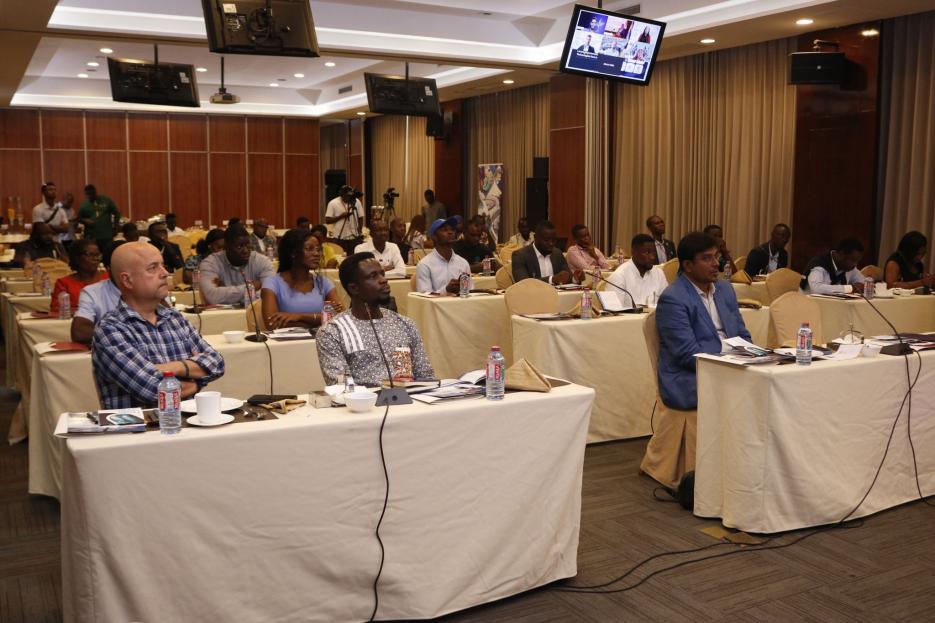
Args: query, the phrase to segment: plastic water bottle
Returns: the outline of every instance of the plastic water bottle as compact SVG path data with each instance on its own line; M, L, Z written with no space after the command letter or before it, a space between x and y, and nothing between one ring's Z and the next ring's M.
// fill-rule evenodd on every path
M181 396L181 385L172 372L163 372L163 378L157 388L157 410L161 434L170 435L177 434L181 428L181 412L180 408Z
M253 283L248 281L245 288L244 295L244 305L247 309L253 302L255 298L255 287Z
M193 301L193 305L197 307L200 289L200 282L201 276L200 267L195 267L192 272L192 281Z
M273 245L267 245L266 248L266 254L268 258L273 262L276 258L276 250Z
M580 319L584 320L588 320L592 319L592 307L591 305L590 290L586 288L582 293L580 307Z
M335 315L335 311L333 305L329 302L325 302L322 309L321 316L321 322L320 327L323 328L333 319Z
M415 254L413 249L410 249L408 253L408 259L407 263L410 267L415 265Z
M488 276L491 274L491 260L488 256L482 259L482 267L483 275Z
M46 296L50 296L52 290L50 281L49 277L47 273L43 272L41 278L41 290L42 294Z
M873 278L867 276L864 282L863 293L863 297L869 300L874 298L875 290L875 286Z
M618 265L624 263L624 254L621 245L617 244L619 245L616 245L616 253L615 253L618 263Z
M459 278L459 298L468 298L470 290L470 275L467 273L462 273Z
M502 400L505 392L505 359L499 346L492 346L486 364L486 383L485 392L487 400Z
M349 366L345 366L344 377L345 393L353 393L356 389L356 385Z
M726 261L723 273L725 280L730 281L732 276L732 272L731 261Z
M796 340L796 361L798 365L806 366L811 364L812 358L812 331L808 322L803 322L797 333Z
M43 271L41 267L38 263L34 263L32 270L33 292L40 292L41 290L43 274Z
M65 291L61 291L57 297L58 309L58 318L61 319L66 320L71 318L70 295Z

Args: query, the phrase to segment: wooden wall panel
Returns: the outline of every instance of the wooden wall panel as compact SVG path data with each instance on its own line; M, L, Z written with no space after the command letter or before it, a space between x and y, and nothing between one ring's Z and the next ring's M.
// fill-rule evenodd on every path
M247 215L246 203L247 199L246 190L246 159L245 154L225 154L211 153L210 158L210 184L212 220L216 223L235 216L245 219Z
M283 150L283 119L278 117L252 117L247 120L248 135L247 148L250 153L272 153L281 154Z
M448 206L449 215L463 213L464 154L465 150L462 119L462 100L457 100L443 103L442 108L443 114L450 112L453 117L452 127L447 138L443 140L436 139L434 143L435 171L434 187L437 199Z
M844 85L801 85L796 88L796 140L793 218L794 241L792 245L791 268L801 271L811 257L825 252L844 237L858 237L865 246L864 263L869 263L877 256L876 207L876 181L877 177L879 37L867 37L859 34L870 26L882 31L879 22L810 33L799 38L799 50L810 51L814 38L838 41L848 61L849 68Z
M207 116L190 114L169 114L170 136L170 149L174 151L207 151Z
M167 150L167 116L163 114L151 114L129 113L128 118L129 150Z
M195 220L202 220L206 227L211 223L209 212L208 157L206 153L170 153L171 185L170 191L172 210L177 215L179 223L183 226L191 226Z
M161 213L166 213L170 211L169 175L168 152L129 152L130 181L130 191L132 198L133 217L138 219Z
M348 184L364 192L364 121L356 119L350 121L350 134L348 150L348 167L347 184ZM373 202L369 197L365 196L361 200L364 206L366 206ZM320 206L323 214L324 206Z
M318 119L295 118L285 118L285 152L291 154L320 154L320 125Z
M320 191L319 168L319 155L298 155L286 154L285 159L285 202L286 226L293 227L298 216L303 215L307 216L314 222L323 222L321 216L315 213L315 208Z
M0 148L13 149L40 148L39 122L39 112L35 110L11 109L0 109Z
M82 111L58 110L44 110L41 114L43 149L85 149L83 121L84 117Z
M127 129L126 112L95 112L89 111L86 113L87 145L88 149L97 150L125 150L127 145Z
M266 218L268 222L275 224L282 224L284 219L283 200L283 155L278 154L249 154L249 215L250 219Z
M8 197L19 197L24 216L27 221L31 218L31 208L41 200L41 163L39 150L0 150L0 208L3 212L2 216L6 219L7 201Z
M585 95L586 83L584 78L559 73L550 80L549 217L555 224L559 237L570 237L570 230L573 225L584 220L585 186ZM523 179L514 183L526 183Z
M567 74L557 74L550 79L550 129L557 129L582 126L585 120L586 90L586 78Z
M80 204L84 197L83 188L86 182L85 159L84 151L48 150L43 153L45 180L56 183L59 200L63 197L66 192L71 192L75 198L76 204Z
M122 151L87 151L87 171L88 183L95 185L98 193L111 197L120 211L121 215L126 216L130 214L127 166L127 153Z
M209 117L209 147L211 152L245 152L245 126L244 117L223 115Z

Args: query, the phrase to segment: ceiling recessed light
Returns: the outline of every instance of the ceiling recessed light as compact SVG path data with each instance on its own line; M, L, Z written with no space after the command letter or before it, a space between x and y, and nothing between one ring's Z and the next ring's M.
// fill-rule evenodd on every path
M85 64L89 67L99 67L99 63L94 61L90 61Z
M279 83L277 82L273 82L275 83L269 83L269 86L272 87L279 87Z
M83 78L87 78L90 76L86 73L80 73L76 75L78 76L76 77Z
M306 76L302 73L297 73L293 74L295 78L303 78Z
M796 20L796 24L804 26L813 24L815 20L808 18L804 18Z
M113 49L105 47L103 47L99 49L100 52L104 54L109 54L113 53Z
M366 114L366 112L358 111L356 114L359 116L365 116Z
M197 66L196 71L202 73L207 72L207 68L203 67L198 67Z
M506 85L513 84L514 84L514 80L510 79L505 79L501 82L504 84L508 84Z
M866 37L872 37L880 35L878 30L874 28L869 28L871 29L866 29L862 31L861 32L862 35Z
M700 43L706 45L710 45L716 43L716 39L711 38L700 39Z
M334 62L329 61L324 63L324 65L327 67L335 67L336 65L336 63Z

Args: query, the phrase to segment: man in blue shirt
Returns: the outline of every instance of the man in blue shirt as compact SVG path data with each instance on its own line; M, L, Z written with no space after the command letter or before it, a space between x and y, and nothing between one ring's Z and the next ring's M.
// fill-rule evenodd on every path
M176 311L159 304L169 293L167 278L169 274L164 267L161 253L152 244L135 242L125 244L115 251L111 260L111 272L122 297L116 308L97 325L92 343L92 362L97 386L103 408L150 407L157 403L157 390L163 372L172 371L181 383L183 398L192 396L209 382L224 374L224 359L197 333L193 326Z

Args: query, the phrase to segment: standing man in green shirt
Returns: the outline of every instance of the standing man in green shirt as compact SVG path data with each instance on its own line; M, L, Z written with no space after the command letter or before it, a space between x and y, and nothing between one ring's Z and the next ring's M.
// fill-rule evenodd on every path
M86 200L82 202L78 215L78 220L85 228L85 237L95 238L99 248L103 253L111 246L120 221L120 212L112 199L105 195L98 195L95 185L87 184L84 189Z

